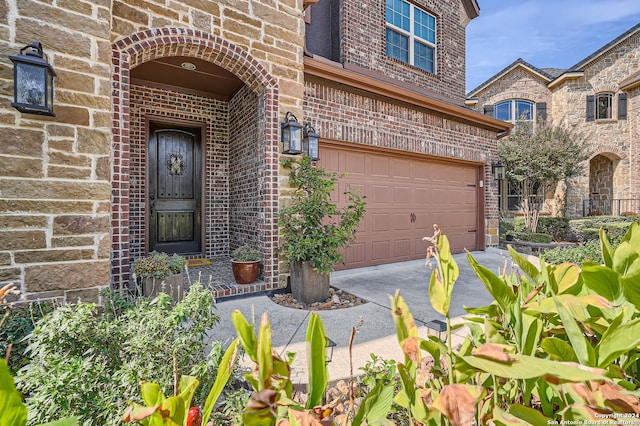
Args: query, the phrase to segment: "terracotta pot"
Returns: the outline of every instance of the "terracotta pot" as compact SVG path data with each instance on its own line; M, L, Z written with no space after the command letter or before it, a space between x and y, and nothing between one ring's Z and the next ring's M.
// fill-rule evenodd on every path
M177 302L183 299L185 293L184 282L184 276L182 272L178 274L174 274L169 276L164 279L148 278L143 279L142 283L143 285L143 293L145 297L156 297L161 292L169 294L175 302Z
M243 262L236 261L232 260L232 268L234 276L236 283L241 284L250 284L256 281L257 276L259 271L259 261Z

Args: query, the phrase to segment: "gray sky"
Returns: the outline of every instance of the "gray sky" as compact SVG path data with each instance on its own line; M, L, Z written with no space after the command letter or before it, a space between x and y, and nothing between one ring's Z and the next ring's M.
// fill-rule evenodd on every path
M480 16L469 23L467 28L466 91L469 92L520 57L537 68L569 68L640 22L640 0L478 0L480 7Z

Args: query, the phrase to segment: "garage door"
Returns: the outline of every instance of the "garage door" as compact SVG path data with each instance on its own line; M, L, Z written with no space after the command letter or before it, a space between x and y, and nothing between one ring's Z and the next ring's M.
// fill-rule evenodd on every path
M339 205L344 205L347 201L343 193L348 185L366 195L367 209L366 216L358 230L356 242L349 247L345 254L346 265L336 265L337 270L424 258L427 245L421 238L433 235L433 224L437 224L449 238L453 252L481 249L480 245L485 233L481 226L481 211L478 207L478 165L438 161L417 156L398 155L394 152L360 150L338 145L322 145L320 167L341 173L348 173L347 177L340 180L338 189L334 195Z

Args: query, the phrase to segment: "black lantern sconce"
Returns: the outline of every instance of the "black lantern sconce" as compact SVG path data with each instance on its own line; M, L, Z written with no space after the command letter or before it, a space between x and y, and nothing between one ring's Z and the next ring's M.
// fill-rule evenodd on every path
M499 181L497 182L504 180L505 176L505 166L501 163L500 159L497 163L492 163L491 168L492 166L492 173L494 180Z
M294 114L287 112L285 117L285 121L281 123L281 138L283 145L283 153L296 155L302 153L302 126L298 121Z
M10 56L9 58L14 64L14 101L10 104L19 111L25 113L49 116L56 116L53 112L53 95L54 89L53 80L56 74L53 68L47 61L44 54L41 43L37 41L33 41L30 45L26 46L20 50L20 54L16 56Z
M311 123L306 123L304 127L303 136L303 152L307 155L314 161L319 160L319 136L316 132L314 128L309 124Z

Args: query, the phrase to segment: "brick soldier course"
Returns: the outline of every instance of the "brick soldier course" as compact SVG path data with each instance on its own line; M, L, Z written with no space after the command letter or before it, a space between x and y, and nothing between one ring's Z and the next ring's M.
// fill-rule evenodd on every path
M473 164L483 171L487 183L479 193L483 230L488 244L496 244L497 214L494 189L490 184L490 164L495 157L497 134L510 129L508 125L464 108L464 82L465 26L479 14L476 0L420 1L416 4L437 18L436 68L433 74L385 56L385 5L375 1L342 0L342 16L337 17L344 43L337 57L327 57L306 50L305 32L318 23L312 16L321 3L300 0L203 2L188 0L166 2L101 0L50 2L8 0L0 4L0 180L0 282L18 282L27 300L54 297L68 301L97 300L100 289L128 285L131 261L149 251L148 142L150 126L157 122L190 126L201 129L202 169L202 245L198 257L222 258L241 243L255 245L264 255L262 278L266 290L286 285L287 267L278 256L278 209L290 194L286 169L281 167L280 123L288 110L316 127L324 140L389 149ZM56 70L54 118L23 114L10 107L13 95L13 71L9 57L34 40L41 41L48 60ZM139 78L142 65L177 57L208 62L230 74L230 81L241 88L228 97L185 89L177 81L155 86Z

